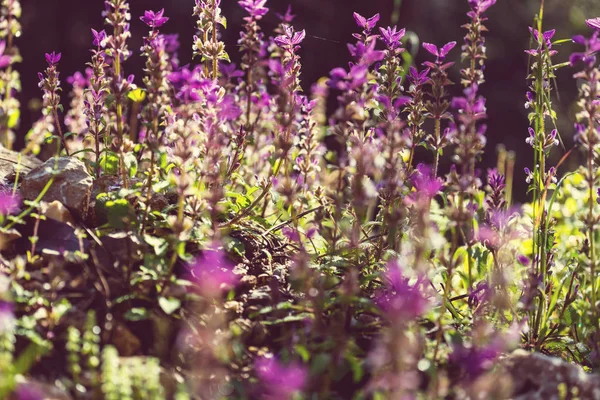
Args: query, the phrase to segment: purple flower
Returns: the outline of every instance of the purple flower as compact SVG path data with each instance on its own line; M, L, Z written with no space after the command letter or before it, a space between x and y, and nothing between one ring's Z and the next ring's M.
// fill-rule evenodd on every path
M401 40L405 34L405 29L401 29L400 31L397 31L397 26L392 26L394 27L379 28L381 35L382 39L387 46L393 49L398 48L401 44Z
M203 78L202 79L201 66L196 66L192 71L186 67L184 67L179 71L173 72L166 77L172 83L176 90L176 98L187 104L199 101L201 98L198 90L208 85L208 80Z
M423 46L428 52L437 57L438 60L443 60L451 50L455 47L456 43L455 41L445 44L440 50L436 45L429 43L423 43Z
M533 174L529 168L525 167L524 170L524 171L526 175L526 183L531 183L533 179Z
M12 60L12 56L6 55L4 53L6 49L6 42L4 41L0 41L0 68L4 68L11 64Z
M375 50L376 42L371 40L366 46L363 42L359 42L355 45L348 44L348 48L351 55L356 58L360 60L360 64L364 65L369 66L374 63L381 60L386 56L384 51Z
M140 20L153 29L157 28L165 24L169 19L168 17L163 17L164 12L164 8L157 12L149 10L144 11L144 16L140 17Z
M430 69L428 68L424 69L423 71L419 72L418 71L415 67L411 66L409 70L408 77L412 85L418 86L422 86L423 85L427 82Z
M596 17L598 18L588 19L585 21L588 27L589 27L596 30L600 30L600 17Z
M306 369L300 365L296 364L285 366L274 358L262 357L256 361L255 367L257 375L261 382L266 395L270 398L277 399L291 399L293 394L299 391L304 387L308 375Z
M250 15L250 16L259 21L264 15L266 15L269 9L264 6L267 0L241 0L238 2Z
M11 214L19 209L21 201L20 197L16 194L14 195L10 193L6 192L0 192L0 214L5 215Z
M380 18L380 14L376 14L372 17L368 19L355 12L354 11L353 15L356 22L358 26L362 28L365 31L370 32L376 25Z
M93 46L94 45L101 48L105 47L107 42L107 35L105 30L102 30L99 32L93 29L91 29L94 38L93 42Z
M297 230L293 228L289 227L286 227L282 229L282 234L287 237L290 241L295 242L300 242L300 236Z
M292 10L291 5L288 5L287 9L285 14L281 15L283 14L276 13L276 15L281 21L282 22L286 24L291 24L293 21L295 17L296 16L292 14Z
M506 187L505 180L505 176L499 173L496 168L492 168L494 169L488 169L488 183L492 189L493 192L501 192Z
M517 261L524 266L529 266L531 261L530 260L528 257L522 254L521 254L517 256Z
M525 50L526 53L532 56L537 56L540 51L545 51L545 49L549 49L548 54L551 56L557 55L557 51L551 50L552 46L552 42L551 40L555 34L556 30L552 30L546 31L541 34L535 29L529 26L529 30L533 37L538 43L538 47L535 49Z
M79 71L76 71L73 75L67 78L67 82L73 86L73 87L84 88L85 88L88 83L89 83L89 79L85 76Z
M469 294L468 300L468 304L470 308L476 309L481 304L487 301L491 296L490 287L488 283L484 281L477 283L476 288L471 290Z
M342 68L335 68L330 73L331 77L327 84L331 87L342 91L353 90L357 89L363 86L367 81L368 67L363 65L353 65L348 73Z
M295 47L301 43L304 39L306 34L304 30L298 32L294 32L293 27L286 25L284 28L284 35L279 36L274 39L275 43L281 47Z
M596 30L589 39L588 39L581 35L577 35L572 38L573 42L579 45L585 45L585 51L581 52L576 52L572 53L569 59L571 66L573 66L577 63L581 61L589 65L593 65L596 60L596 54L600 49L600 39L599 41L600 30Z
M238 277L233 272L233 264L227 259L224 251L218 249L219 245L214 242L210 248L203 251L201 255L194 260L188 267L190 275L190 280L195 283L201 294L210 297L214 297L222 293L222 289L228 289L236 285L238 281Z
M437 195L444 185L442 179L433 176L433 172L431 168L424 164L419 164L411 178L413 184L414 190L405 200L410 204L418 203L427 204Z
M29 384L30 385L21 383L17 388L14 393L16 395L15 399L20 400L42 400L46 398L39 388L33 385Z
M454 372L459 374L456 380L463 380L472 381L476 379L491 368L500 353L501 347L495 342L491 344L480 348L473 346L457 345L449 357L449 362L453 367Z
M384 275L385 285L385 289L379 292L376 299L376 303L389 318L396 322L406 322L414 320L424 314L429 307L429 301L424 292L424 278L418 278L415 283L411 283L409 278L405 277L401 268L397 260L393 260L388 262L386 271Z
M477 14L481 14L483 13L493 5L496 3L496 0L469 0L469 5L473 11Z
M528 130L529 136L530 137L526 138L525 142L533 147L535 143L535 136L536 138L535 132L533 128L529 127Z
M61 57L61 53L55 53L54 51L51 53L47 53L45 54L45 58L48 64L52 66L53 65L55 65L60 61Z
M233 121L237 119L242 114L242 110L240 108L236 103L233 95L227 95L219 102L218 109L218 115L221 120L228 121Z
M457 118L462 124L464 126L468 126L487 117L486 111L486 102L485 98L481 96L477 96L478 92L478 84L473 84L464 88L465 97L454 97L452 100L451 105L459 111Z

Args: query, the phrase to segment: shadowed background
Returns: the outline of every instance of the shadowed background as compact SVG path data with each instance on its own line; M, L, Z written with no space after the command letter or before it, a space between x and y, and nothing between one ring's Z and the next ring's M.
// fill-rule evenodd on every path
M272 11L284 13L289 3L297 16L294 22L295 29L306 29L307 37L302 46L303 86L308 91L311 84L337 66L346 66L349 59L346 43L352 41L351 33L357 31L352 15L353 10L368 17L378 12L381 16L380 26L387 26L398 15L398 25L418 34L420 41L442 44L454 40L461 43L465 32L460 26L467 21L468 1L463 0L270 0L266 4ZM488 144L481 168L493 167L496 161L496 146L501 143L518 154L515 178L515 196L518 201L526 201L523 168L532 162L532 149L524 143L527 136L527 112L524 108L528 59L523 50L529 47L528 28L539 7L539 0L500 0L488 13L488 20L486 82L480 91L488 100ZM17 42L24 60L19 67L23 85L20 100L24 106L16 146L22 145L25 133L40 114L39 110L27 108L29 100L42 98L36 73L45 69L44 53L56 50L63 54L59 67L63 84L63 103L67 106L69 87L65 79L76 71L83 71L89 59L92 37L89 28L103 29L101 12L104 8L104 0L22 0L23 14L23 35ZM191 16L194 0L130 0L132 36L129 46L134 53L125 65L125 74L134 74L139 85L144 61L138 52L148 28L138 19L146 9L157 10L163 7L170 20L161 30L166 33L179 33L181 42L180 57L182 66L191 61L195 19ZM557 29L556 39L567 38L578 32L589 32L584 23L585 18L600 16L600 4L593 0L546 0L545 29ZM577 83L570 78L575 70L567 66L558 72L559 101L555 99L554 106L559 116L559 129L567 150L573 146L573 117ZM228 18L228 28L222 35L233 61L238 59L235 46L245 13L234 0L222 0L223 14ZM268 35L279 21L271 11L263 20L263 28ZM570 44L558 47L557 63L566 61L573 48ZM574 168L581 154L574 152L563 166L563 170ZM450 74L454 81L459 82L459 61ZM559 149L553 151L552 161L557 162L566 151ZM458 62L460 51L457 46L449 56ZM429 56L421 51L417 55L417 65ZM452 88L452 95L460 95L460 87ZM445 167L450 161L445 157Z

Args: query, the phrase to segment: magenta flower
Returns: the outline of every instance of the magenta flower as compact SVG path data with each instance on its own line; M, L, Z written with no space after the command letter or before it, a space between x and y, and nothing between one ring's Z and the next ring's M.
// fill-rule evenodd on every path
M150 28L155 29L165 24L170 18L163 16L164 12L164 8L157 12L149 10L144 11L144 16L140 17L140 20L150 27Z
M488 283L484 281L477 283L477 288L471 289L468 297L468 304L470 308L477 309L479 305L483 303L488 301L491 297L491 289Z
M505 180L505 176L499 173L496 168L492 168L494 169L488 169L488 182L493 192L501 192L506 187Z
M600 17L596 17L598 18L588 19L585 21L587 26L593 29L600 30Z
M415 67L411 66L409 70L408 77L409 79L411 84L417 86L421 86L425 84L429 78L428 77L430 70L429 68L424 69L423 71L419 72L418 71Z
M424 164L419 164L411 178L415 191L407 197L407 202L410 204L420 202L429 203L440 191L443 187L443 180L433 176L433 172L431 168Z
M455 41L446 44L440 48L439 49L436 45L429 43L423 43L423 46L428 52L437 57L438 60L443 60L451 50L455 47L456 43Z
M360 65L369 66L374 63L381 60L386 56L384 51L375 50L376 43L374 40L365 45L363 42L358 42L356 45L348 44L348 48L351 55L360 61Z
M487 11L490 7L496 4L496 0L468 0L470 8L477 14L482 14Z
M250 16L259 21L264 15L266 15L269 10L268 8L264 7L266 0L241 0L238 2L250 15Z
M306 369L300 365L296 364L285 366L274 358L262 357L256 361L255 367L257 375L261 382L263 387L264 393L267 397L280 400L291 399L293 394L299 391L304 387L308 375Z
M362 28L365 31L370 32L376 25L380 18L380 14L376 14L372 17L368 19L355 12L354 11L353 15L356 22L358 26Z
M285 25L284 28L284 35L279 36L274 39L275 43L281 47L295 47L301 43L304 39L306 34L304 30L298 32L294 32L293 27Z
M385 288L378 293L376 300L377 305L380 307L387 317L396 322L407 322L416 319L425 313L429 307L429 301L425 293L424 278L418 278L415 283L410 283L410 279L404 276L401 268L397 260L393 260L387 263L387 270L384 275L385 283Z
M453 366L452 371L459 376L453 377L457 380L473 381L493 367L494 363L500 354L503 346L496 341L488 345L480 347L460 345L455 346L453 351L449 358L449 363Z
M24 384L19 384L19 385L13 394L17 397L13 397L18 400L42 400L46 398L39 388L33 385L29 384L30 385Z
M21 201L20 197L16 194L14 195L10 193L6 192L0 192L0 214L5 215L11 214L18 210L20 206Z
M11 64L12 60L12 56L6 55L4 53L6 49L6 42L4 41L0 41L0 68L4 68Z
M552 46L552 39L556 32L555 29L544 32L541 34L535 29L529 26L529 31L538 44L538 47L535 49L525 50L526 53L532 56L537 56L540 51L544 51L548 48L548 53L551 57L559 53L555 50L551 50Z
M176 98L187 104L201 100L199 90L207 87L210 83L208 79L203 78L200 66L196 66L192 71L186 67L184 67L180 70L169 74L167 78L172 83L176 90Z
M521 254L517 256L517 261L524 266L529 266L531 262L531 260L526 256L522 254Z
M596 60L596 54L600 49L600 39L599 41L600 30L596 30L590 38L588 39L581 35L577 35L572 38L573 42L579 45L585 46L585 51L581 52L576 52L572 53L569 59L571 66L573 66L577 63L581 61L589 65L593 65Z
M331 77L327 84L331 87L342 91L353 90L357 89L363 86L367 81L368 67L364 65L357 65L352 66L349 73L342 68L334 68L330 73Z
M398 48L401 44L401 40L405 34L405 28L398 31L396 26L392 26L394 27L379 28L381 35L382 39L387 46L393 49Z
M67 78L67 82L74 87L83 88L85 88L89 82L88 74L88 76L84 76L80 71L76 71L73 75ZM89 68L87 70L86 68L86 73L91 72Z
M294 242L300 242L300 237L299 233L296 229L289 227L284 227L282 230L282 234L286 237L291 241Z
M244 76L244 72L236 68L236 64L234 63L223 63L219 65L219 68L223 78L224 79L228 81L232 79L245 77Z
M288 5L287 9L285 14L282 14L276 13L276 15L280 20L282 22L286 24L291 24L295 18L296 17L293 13L292 15L292 10L291 5Z
M233 287L237 284L239 279L233 272L233 264L227 259L224 251L219 249L219 245L214 242L210 248L203 251L201 255L194 260L188 267L190 275L189 279L195 283L201 294L210 297L215 297L221 294L223 290L229 289Z
M61 53L55 53L54 51L51 53L47 53L45 54L45 58L48 64L52 66L57 64L60 61L61 57Z
M233 95L226 95L221 100L218 105L218 116L221 120L226 121L231 121L235 120L242 114L242 110L240 108L236 103Z

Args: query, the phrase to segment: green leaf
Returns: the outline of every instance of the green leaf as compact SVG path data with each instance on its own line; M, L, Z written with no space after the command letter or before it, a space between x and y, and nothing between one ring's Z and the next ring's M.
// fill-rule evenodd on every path
M136 103L140 103L144 101L146 97L146 92L144 89L138 88L133 90L132 90L128 93L127 97L131 100Z
M148 244L153 247L154 251L157 256L160 256L165 254L168 248L168 243L165 239L152 236L148 235L144 235L144 241Z
M109 175L113 175L117 174L119 163L119 159L117 155L111 152L112 153L106 153L101 157L100 162L101 167L104 172Z
M322 373L328 369L331 361L331 356L325 353L321 353L313 357L313 361L310 368L311 372L311 375L315 376Z
M125 167L129 172L129 177L133 178L137 175L138 165L137 159L135 155L133 153L129 153L124 156L124 163Z
M353 375L353 380L355 383L360 382L364 374L364 372L361 360L355 356L351 354L347 354L345 359L349 362Z
M20 110L17 109L9 115L8 122L7 122L9 130L15 127L16 127L20 119Z
M301 313L297 315L290 315L280 319L278 319L274 321L262 321L260 322L264 325L276 325L284 323L297 322L304 321L308 319L314 319L314 318L313 314L309 313Z
M135 213L130 203L125 199L119 199L115 200L110 200L106 202L105 207L106 205L107 217L108 221L111 226L117 229L123 229L135 219Z
M181 302L179 299L170 297L169 298L163 297L159 297L159 305L164 312L168 315L172 314L173 313L178 310L181 306Z
M150 314L149 309L136 307L129 310L124 314L124 318L129 321L139 321L146 320L150 318Z
M297 352L305 363L309 361L310 357L310 353L308 349L304 346L300 344L299 344L295 346L296 354Z

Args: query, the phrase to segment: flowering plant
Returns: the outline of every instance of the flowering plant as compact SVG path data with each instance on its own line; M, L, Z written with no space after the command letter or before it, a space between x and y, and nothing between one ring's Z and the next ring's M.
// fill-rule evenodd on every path
M483 172L489 105L484 96L488 73L487 20L497 0L467 0L463 42L415 44L415 34L395 25L382 25L382 15L353 14L354 32L347 47L349 64L332 70L310 88L303 82L303 57L312 32L296 27L291 7L283 14L272 13L268 0L238 0L242 28L236 47L225 46L228 23L220 0L195 0L192 12L196 22L192 60L179 59L180 39L166 10L148 10L132 19L128 0L106 0L102 14L106 27L88 30L91 52L87 68L68 77L69 95L63 95L61 52L45 53L46 69L38 77L43 100L42 116L29 132L23 153L10 153L16 163L0 184L0 398L36 398L53 391L78 398L135 399L193 398L364 399L512 398L523 393L514 388L519 377L503 365L516 347L565 359L593 371L600 368L600 330L598 262L599 189L599 18L586 20L591 32L560 41L556 30L543 30L544 0L529 34L531 46L523 52L530 59L525 98L530 126L522 126L522 140L534 154L523 175L514 175L514 159L500 151L496 167ZM3 0L0 9L0 142L11 148L18 119L20 8L18 0ZM561 164L572 153L565 150L553 97L561 68L572 68L578 87L573 135L585 161L581 168L565 173ZM564 398L589 389L589 382L559 382L548 396ZM515 206L512 193L515 179L526 181L531 202ZM140 49L132 48L132 23L144 27ZM143 71L130 71L127 61L139 53L143 58ZM578 47L570 56L558 46L569 41ZM578 389L565 395L567 383Z

